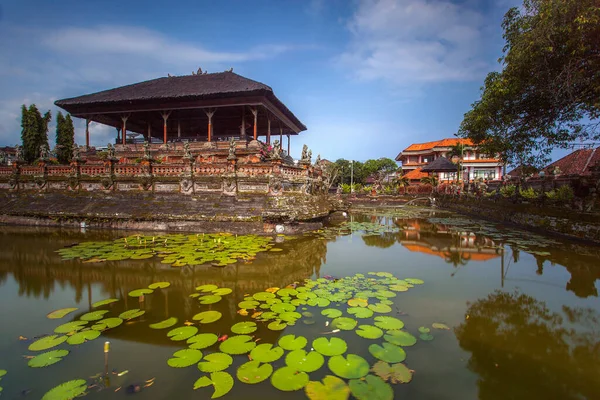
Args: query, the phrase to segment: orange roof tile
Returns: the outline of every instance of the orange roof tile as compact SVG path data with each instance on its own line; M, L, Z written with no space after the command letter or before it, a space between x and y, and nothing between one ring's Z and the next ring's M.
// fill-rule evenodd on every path
M473 145L473 143L470 139L454 138L446 138L444 139L430 142L414 144L411 145L402 152L409 151L417 151L430 150L436 147L450 147L455 145L459 143L466 145Z
M423 177L425 177L429 175L426 173L421 172L421 168L418 168L409 172L404 175L406 177L410 180L419 180Z
M445 258L448 251L437 251L430 248L426 246L417 244L404 244L403 246L410 251L414 252L418 252L426 254L433 255L443 258ZM499 257L499 255L495 254L477 253L465 252L461 252L461 257L468 261L485 261Z

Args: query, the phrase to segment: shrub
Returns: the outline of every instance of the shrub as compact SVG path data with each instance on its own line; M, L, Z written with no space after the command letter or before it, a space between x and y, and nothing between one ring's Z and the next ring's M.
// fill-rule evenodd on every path
M522 197L528 199L534 199L538 197L540 195L531 187L530 187L526 189L520 189L519 192Z
M570 185L563 185L557 189L549 192L545 194L548 199L557 201L565 203L569 203L573 200L574 196L574 192Z
M516 192L516 186L511 184L510 184L500 188L500 194L504 197L508 198L509 197L513 197Z

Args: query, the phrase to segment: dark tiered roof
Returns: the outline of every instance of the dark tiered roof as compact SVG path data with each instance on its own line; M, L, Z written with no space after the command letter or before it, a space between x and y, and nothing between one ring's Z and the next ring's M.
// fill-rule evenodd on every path
M429 163L420 170L423 172L452 172L457 171L457 166L451 162L451 161L444 157L440 157Z

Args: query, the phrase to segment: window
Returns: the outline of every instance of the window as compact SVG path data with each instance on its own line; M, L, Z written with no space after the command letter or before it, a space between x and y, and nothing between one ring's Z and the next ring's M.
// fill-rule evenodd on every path
M473 175L474 179L479 179L481 178L489 180L494 180L496 177L496 170L494 169L478 169L474 171Z

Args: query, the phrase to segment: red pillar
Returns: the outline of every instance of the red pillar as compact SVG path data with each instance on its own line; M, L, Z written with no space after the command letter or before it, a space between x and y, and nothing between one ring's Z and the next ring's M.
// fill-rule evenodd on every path
M90 119L86 119L86 149L90 147L89 129Z

